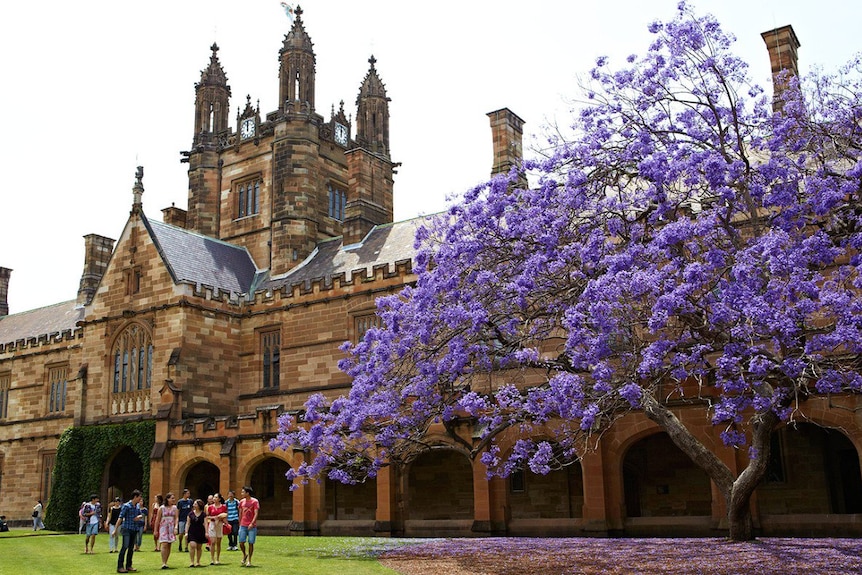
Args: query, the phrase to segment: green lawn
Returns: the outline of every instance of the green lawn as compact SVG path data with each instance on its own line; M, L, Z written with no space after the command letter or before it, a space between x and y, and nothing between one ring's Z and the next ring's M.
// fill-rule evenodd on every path
M405 540L377 538L291 537L258 536L252 568L240 568L241 552L222 551L220 566L209 566L209 552L204 551L200 563L207 564L205 573L224 575L235 573L253 573L258 570L270 573L313 575L392 575L397 573L380 565L376 558L381 551L408 544ZM108 537L105 532L97 535L95 555L83 554L84 536L54 534L48 531L36 533L24 528L0 534L0 575L20 575L26 573L70 575L84 575L115 572L118 554L108 554ZM161 563L160 554L152 551L152 534L145 533L143 551L134 554L134 565L140 573L160 571ZM189 558L188 553L177 553L175 544L168 565L189 574L198 572L188 568Z

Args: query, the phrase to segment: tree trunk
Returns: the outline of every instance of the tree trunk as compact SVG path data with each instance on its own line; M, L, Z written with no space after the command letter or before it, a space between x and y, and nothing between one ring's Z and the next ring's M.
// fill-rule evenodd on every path
M757 486L765 475L769 458L771 434L779 418L771 411L759 414L752 419L751 446L758 455L751 459L747 467L735 479L729 468L721 461L719 457L700 442L665 405L661 404L652 397L647 396L642 404L645 414L667 432L674 444L690 457L692 461L707 473L723 495L728 508L729 538L734 541L748 541L753 539L754 535L750 504L751 498Z
M752 495L766 474L770 453L772 432L779 420L775 412L769 411L757 415L752 420L751 446L757 455L750 460L748 465L733 483L728 502L729 538L734 541L748 541L754 539L750 503Z
M749 541L754 539L753 526L750 507L750 494L744 497L735 497L732 495L728 505L729 538L733 541Z

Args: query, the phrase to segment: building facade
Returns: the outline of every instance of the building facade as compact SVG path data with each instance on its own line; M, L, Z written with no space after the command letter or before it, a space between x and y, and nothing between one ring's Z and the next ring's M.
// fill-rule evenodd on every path
M724 530L726 511L718 491L651 421L636 413L623 419L581 463L545 476L517 473L506 479L487 479L483 464L440 430L429 432L430 449L403 468L387 468L376 478L354 487L326 481L290 491L284 473L313 453L270 451L280 413L300 410L309 393L345 394L351 382L337 367L343 341L357 341L375 322L375 297L396 292L415 279L410 270L416 221L393 222L394 163L389 152L389 98L372 57L359 89L353 122L342 105L326 119L316 111L314 47L299 11L279 53L279 108L262 116L249 97L235 118L230 115L230 88L215 46L195 88L194 135L183 160L189 164L188 209L166 208L160 222L145 216L142 167L136 174L129 217L117 241L97 235L85 236L85 263L76 300L9 316L6 296L12 270L0 267L0 511L19 525L27 522L35 499L50 501L60 438L65 430L152 422L155 430L150 455L142 459L130 445L118 442L99 460L103 500L142 487L149 497L188 486L196 498L252 484L262 504L261 528L272 533L437 536L631 534L711 534ZM776 435L776 460L754 500L755 525L766 534L862 534L862 474L859 467L862 427L857 399L810 400L806 408L810 423ZM494 148L492 173L506 171L521 158L522 119L505 108L489 114ZM717 432L699 412L680 406L678 415L736 471L745 465L745 454L722 446ZM795 53L798 43L789 26L764 35L771 55ZM469 443L474 430L460 429Z

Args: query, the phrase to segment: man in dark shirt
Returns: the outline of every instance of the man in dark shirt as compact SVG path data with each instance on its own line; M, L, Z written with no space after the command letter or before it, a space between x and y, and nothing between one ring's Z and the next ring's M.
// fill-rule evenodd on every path
M117 573L125 573L137 571L132 566L132 560L137 533L141 531L144 527L144 518L137 506L140 502L142 498L142 492L136 489L132 491L132 498L122 506L120 512L116 527L121 530L122 538L122 546L118 558Z
M183 541L185 534L186 523L188 515L191 510L193 503L192 499L190 497L190 492L188 488L184 488L182 494L182 498L178 500L176 504L178 512L178 533L179 551L183 552Z

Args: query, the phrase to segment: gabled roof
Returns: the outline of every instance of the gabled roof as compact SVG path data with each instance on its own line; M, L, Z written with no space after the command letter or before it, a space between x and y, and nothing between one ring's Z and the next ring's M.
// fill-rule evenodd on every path
M372 229L361 243L343 246L341 237L321 242L312 254L301 264L283 276L262 280L268 273L264 270L258 270L247 249L157 221L142 218L175 281L210 287L236 294L250 294L259 289L275 289L300 283L309 286L313 280L321 280L329 284L334 276L343 275L346 281L351 281L354 271L363 270L371 277L376 266L388 265L393 272L395 263L413 259L415 234L424 217L378 226ZM76 328L76 323L83 318L83 309L73 300L16 314L0 317L0 345L34 337L52 336Z
M301 264L284 275L268 280L257 289L277 289L302 282L307 286L314 280L323 278L328 284L332 277L343 274L346 281L350 281L354 270L365 269L371 276L374 266L386 264L392 266L396 262L413 259L415 254L414 241L417 228L424 221L425 217L408 220L374 227L360 243L344 246L342 237L335 238L319 243L313 253Z
M209 286L224 291L236 294L246 294L252 291L258 269L246 248L237 246L158 221L151 221L144 217L143 221L151 233L154 242L170 271L175 283L185 282L203 286Z
M77 301L73 300L28 311L0 317L0 344L7 344L23 339L44 336L52 337L63 332L76 329L76 323L83 318L83 309L75 306Z

